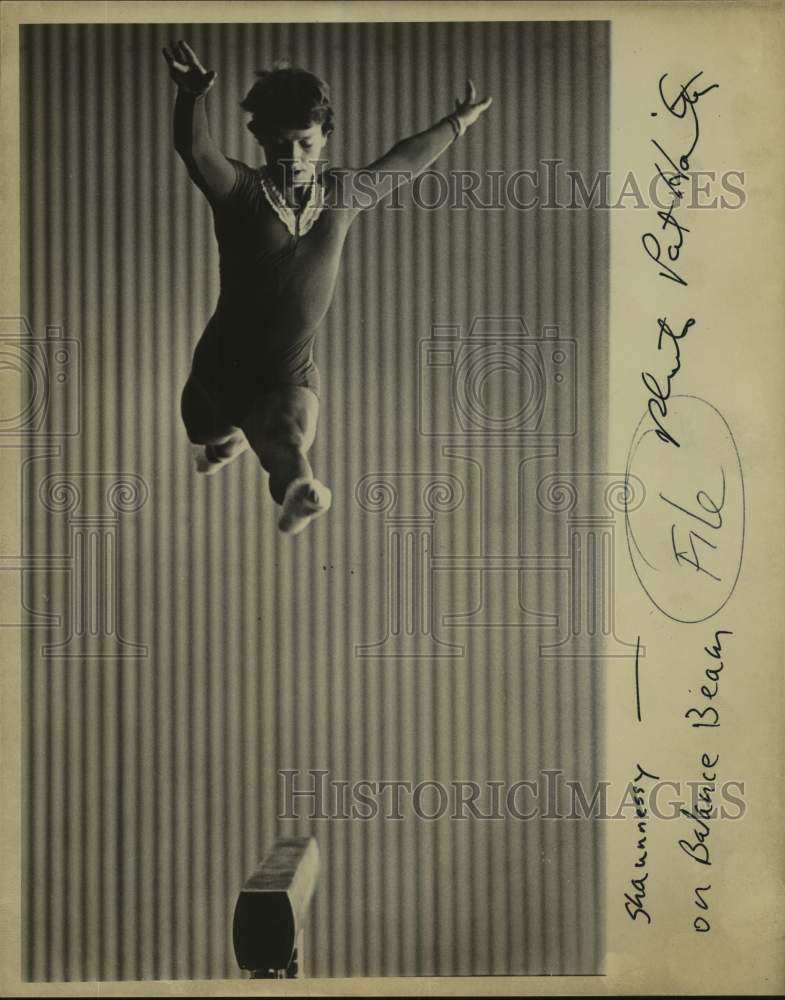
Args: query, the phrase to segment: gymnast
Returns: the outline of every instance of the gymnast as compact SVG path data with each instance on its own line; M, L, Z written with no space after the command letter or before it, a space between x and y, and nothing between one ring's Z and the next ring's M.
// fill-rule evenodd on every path
M271 497L281 508L278 525L283 533L296 534L331 507L331 492L314 474L307 456L315 438L319 408L320 378L313 356L314 339L333 298L343 245L353 219L403 181L416 177L440 156L491 105L491 97L477 102L473 81L467 81L466 96L451 113L426 130L397 142L388 153L363 169L322 169L324 147L335 126L328 85L308 71L278 64L271 70L258 72L256 81L240 106L252 116L247 126L264 151L265 164L257 169L222 154L210 136L204 98L216 80L216 71L206 70L184 40L162 49L172 78L178 87L174 113L174 145L191 178L210 203L219 252L220 290L217 306L195 348L191 370L181 396L181 414L190 441L197 446L197 470L211 475L250 447L268 474Z

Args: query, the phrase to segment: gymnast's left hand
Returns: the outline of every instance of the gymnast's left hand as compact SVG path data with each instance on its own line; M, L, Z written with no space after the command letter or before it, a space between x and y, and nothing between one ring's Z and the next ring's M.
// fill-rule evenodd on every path
M458 116L466 127L475 123L480 116L489 108L493 100L490 96L478 101L476 97L476 90L473 81L467 79L466 94L464 101L456 99L455 103L456 109L454 114Z

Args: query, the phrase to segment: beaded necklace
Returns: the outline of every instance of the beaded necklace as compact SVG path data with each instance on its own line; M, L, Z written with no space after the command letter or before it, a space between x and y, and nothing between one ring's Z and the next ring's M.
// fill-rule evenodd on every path
M278 217L284 224L290 234L298 237L308 232L318 218L325 207L323 186L314 178L309 185L309 193L307 201L299 212L295 212L291 206L286 202L282 194L272 179L266 165L259 170L262 189L268 202Z

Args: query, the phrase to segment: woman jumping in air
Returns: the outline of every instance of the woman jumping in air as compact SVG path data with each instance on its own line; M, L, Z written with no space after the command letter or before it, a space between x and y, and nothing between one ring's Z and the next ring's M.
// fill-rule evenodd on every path
M269 475L269 488L274 501L282 507L278 528L294 535L331 506L331 491L315 477L307 457L315 437L319 406L319 373L313 361L314 338L333 298L342 249L351 223L361 211L377 201L389 175L392 188L419 175L490 106L491 97L478 102L470 80L464 102L456 101L456 110L426 130L396 143L388 153L365 168L319 170L325 145L334 127L328 85L306 70L287 67L262 72L240 106L252 115L248 127L264 151L265 166L254 168L222 154L209 134L204 98L216 79L215 71L206 71L184 40L162 49L177 90L174 117L174 147L211 206L220 259L220 293L217 307L195 349L191 371L182 393L181 413L190 441L200 446L197 468L204 473L214 473L250 446Z

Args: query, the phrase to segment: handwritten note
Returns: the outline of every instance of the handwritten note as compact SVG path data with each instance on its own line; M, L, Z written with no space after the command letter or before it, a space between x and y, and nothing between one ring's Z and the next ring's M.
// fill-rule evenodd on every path
M696 396L673 394L673 386L682 369L682 350L698 322L685 303L684 315L677 323L665 316L656 318L655 364L641 372L641 381L649 395L645 414L634 434L626 472L647 484L648 500L625 518L631 559L640 583L658 610L675 621L698 622L711 618L727 603L738 578L743 553L745 513L741 460L729 425L711 402ZM688 261L684 259L686 226L679 222L676 213L684 194L682 187L701 136L698 103L717 91L718 83L703 83L701 70L674 89L666 72L658 80L660 110L650 113L655 118L662 113L683 123L687 132L681 152L670 154L656 137L651 140L659 155L654 165L672 200L667 210L657 210L661 235L649 230L640 237L644 252L657 266L655 277L687 290ZM700 352L710 346L696 340L694 364L700 364Z
M648 225L639 242L652 266L652 300L662 298L664 290L677 307L654 317L640 381L645 391L645 409L631 440L627 461L627 480L645 483L646 498L627 510L625 522L629 554L637 579L656 612L652 627L658 622L705 627L726 605L739 579L745 539L745 501L741 460L731 429L715 402L689 393L689 370L697 372L711 344L690 299L689 229L683 217L684 186L701 137L700 108L717 96L719 84L706 82L700 70L675 87L666 72L657 80L658 108L651 116L684 130L678 142L671 135L653 137L656 176L668 199L666 207L656 209L657 226ZM682 763L692 795L678 807L676 845L694 871L688 889L693 910L692 929L702 935L712 930L711 902L717 859L711 838L720 792L720 753L714 733L722 726L718 700L724 664L723 643L734 631L723 627L714 629L704 647L703 673L696 685L694 676L684 677L687 760ZM650 804L655 800L659 775L637 763L631 786L635 815L632 870L623 895L623 905L629 919L642 927L651 927L658 917L652 903L652 887L667 858L652 856L650 824L662 817ZM639 679L640 638L636 655L636 716L644 726Z

